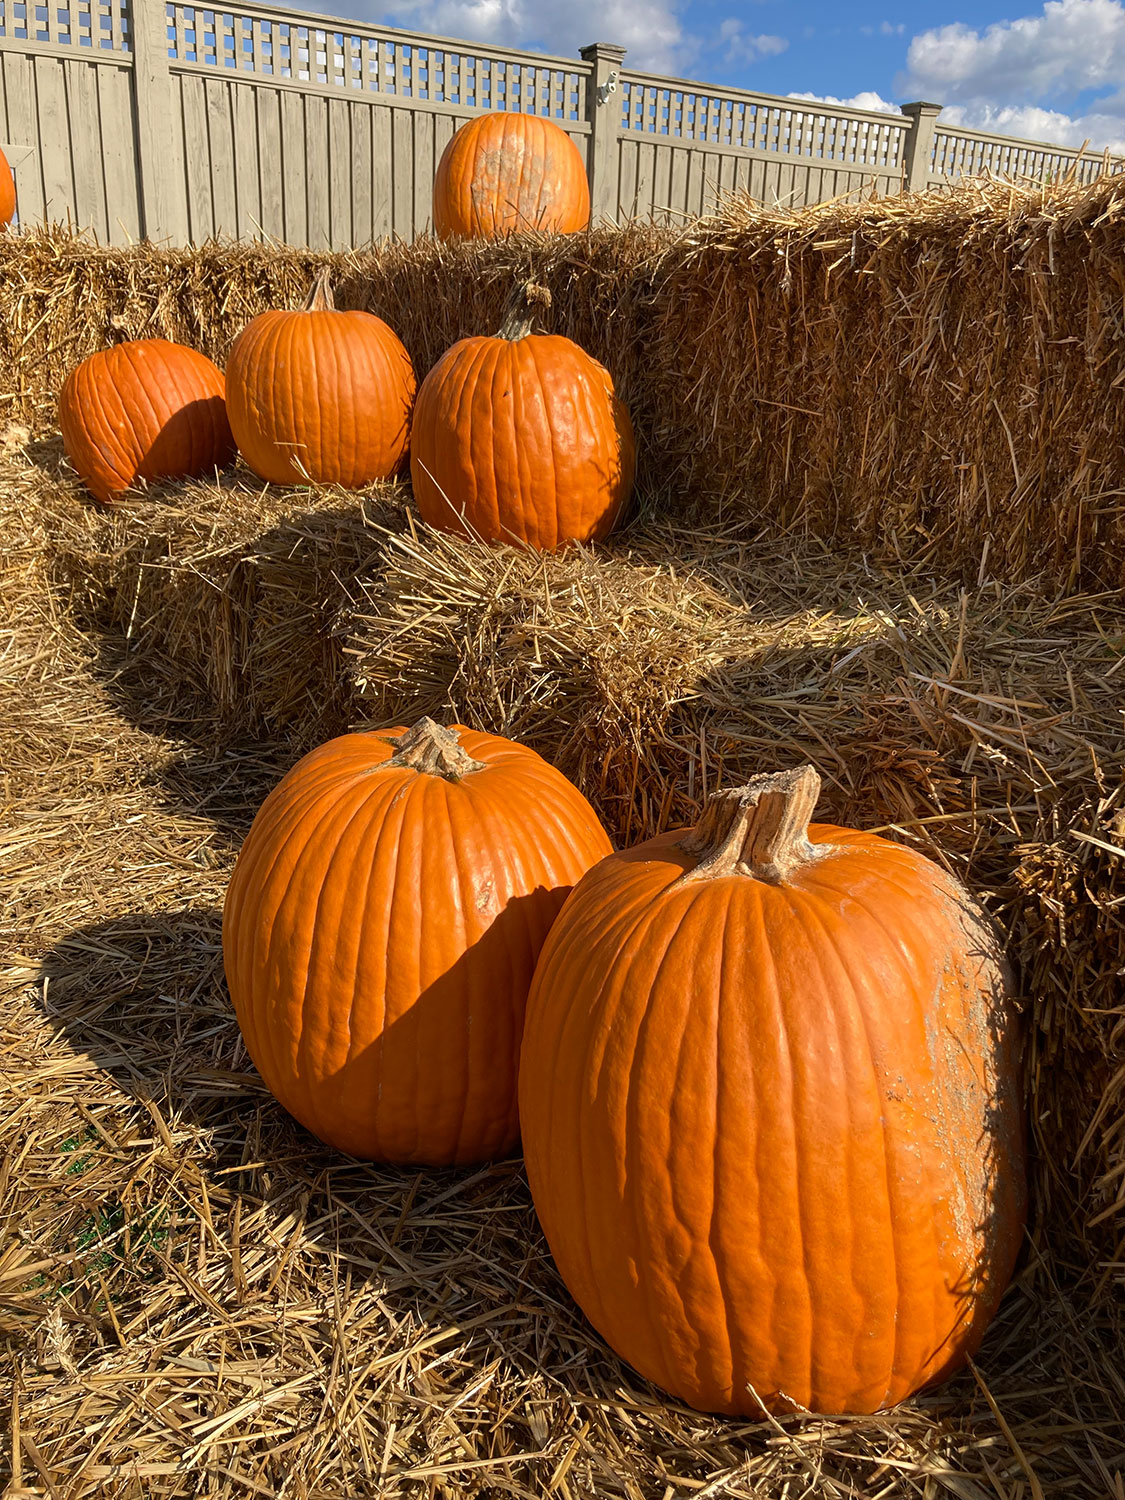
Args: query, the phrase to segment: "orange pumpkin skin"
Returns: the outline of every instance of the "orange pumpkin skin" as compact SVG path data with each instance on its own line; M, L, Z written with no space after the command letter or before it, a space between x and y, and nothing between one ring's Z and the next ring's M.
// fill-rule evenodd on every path
M0 150L0 227L8 225L14 216L16 209L16 194L14 180L10 166L3 152Z
M422 517L436 527L497 542L516 542L551 551L569 541L589 542L605 537L623 515L631 493L635 462L633 431L628 412L615 395L609 372L577 345L561 335L507 336L465 338L448 350L425 378L416 403L411 454L412 491Z
M93 496L104 503L115 503L136 481L199 476L228 465L236 451L226 411L224 375L204 354L162 339L127 341L89 356L70 373L60 394L58 416L67 456Z
M254 472L271 483L295 486L309 481L355 489L397 473L408 448L415 379L410 356L390 326L367 311L336 311L322 279L305 309L268 311L253 319L237 337L227 363L228 412L238 448Z
M578 148L562 128L547 118L500 110L474 119L459 128L444 150L436 172L433 199L433 227L439 237L495 238L526 230L573 232L587 228L590 218L590 197L586 169Z
M400 1163L443 1164L484 1161L508 1154L519 1141L515 1085L526 995L541 945L573 882L611 847L589 803L561 774L524 746L457 726L448 733L425 721L414 729L345 735L302 758L264 802L239 853L223 911L223 952L229 988L248 1051L275 1098L319 1138L355 1156ZM451 776L415 763L418 748L436 743L465 770Z
M706 878L681 829L604 860L578 884L544 947L529 999L519 1082L524 1151L534 1202L562 1278L596 1328L639 1372L699 1409L755 1417L771 1412L866 1413L891 1405L955 1370L976 1349L1015 1265L1025 1214L1024 1138L1015 1043L1003 996L1004 972L991 931L962 888L923 855L861 832L814 824L807 835L819 857L779 881L730 872Z

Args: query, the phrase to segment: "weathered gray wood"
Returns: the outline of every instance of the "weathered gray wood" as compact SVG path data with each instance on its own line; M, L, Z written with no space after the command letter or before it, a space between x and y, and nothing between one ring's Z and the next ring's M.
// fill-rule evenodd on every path
M261 233L261 195L256 100L255 92L233 84L230 88L235 168L235 181L238 233L239 238L256 238Z
M310 95L305 102L307 203L308 207L308 245L315 250L323 250L331 247L331 232L329 188L328 101L322 97Z
M260 182L261 228L266 236L284 242L286 237L283 193L281 113L281 101L278 91L261 89L255 91L257 110L257 128Z
M352 206L351 202L352 160L351 113L347 96L328 102L329 200L331 249L338 250L349 248L352 243Z
M103 167L104 154L99 105L96 65L76 59L61 65L65 71L66 107L70 128L75 220L80 227L92 229L101 243L106 243L108 235L107 205Z
M207 80L205 85L207 109L207 137L210 149L209 175L211 187L213 230L215 235L236 236L238 217L233 131L230 94L234 86L222 77Z
M368 245L373 237L372 127L375 110L366 100L352 102L352 167L351 176L352 198L352 246Z
M437 163L434 152L433 116L424 111L419 111L412 116L414 129L413 154L414 195L412 225L412 234L419 234L427 231L431 226L433 182Z
M413 230L414 179L413 136L411 116L402 110L393 113L392 136L392 215L393 231L396 236L410 240Z
M393 231L392 184L392 111L383 107L376 107L372 112L372 234L374 238L389 237Z
M211 168L205 80L194 76L182 76L177 80L183 125L188 229L191 240L197 244L215 233L211 184Z
M310 244L307 202L307 181L308 173L306 149L305 102L298 91L278 90L281 127L281 155L279 173L284 199L284 238L289 245L304 246Z
M53 223L75 223L72 160L68 129L65 70L70 64L54 57L39 57L34 62L34 87L41 156L41 166L46 220Z

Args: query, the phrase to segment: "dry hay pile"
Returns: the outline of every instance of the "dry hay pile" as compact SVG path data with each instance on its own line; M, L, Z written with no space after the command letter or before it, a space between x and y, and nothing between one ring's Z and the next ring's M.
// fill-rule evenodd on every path
M104 248L54 232L11 236L0 248L0 415L35 422L50 416L61 380L76 360L116 336L167 336L193 344L222 362L242 324L265 307L302 301L316 266L333 266L343 306L368 308L386 318L404 339L421 377L456 337L495 330L512 281L531 274L554 293L549 328L570 335L608 366L637 426L641 494L669 515L735 519L745 530L859 540L882 556L921 560L970 582L983 575L1092 590L1125 584L1125 231L1123 178L1110 176L1090 185L1015 186L978 180L953 191L781 210L732 199L718 216L678 231L640 227L490 244L390 243L339 255L211 243L194 250Z
M1004 926L1033 1018L1033 1111L1040 1140L1039 1212L1058 1250L1071 1239L1080 1253L1089 1233L1112 1260L1125 1254L1125 604L1119 593L1051 599L1030 586L959 588L915 572L883 572L860 553L834 554L815 542L798 547L662 526L555 557L470 543L419 527L386 538L384 564L364 589L348 652L371 718L451 717L528 742L578 782L622 843L688 822L707 788L812 760L826 779L821 816L887 830L922 847L983 895Z
M5 870L4 1108L0 1112L7 1236L0 1251L0 1309L13 1497L313 1497L625 1496L632 1500L781 1495L1007 1497L1110 1494L1122 1467L1119 1307L1097 1292L1098 1267L1078 1275L1042 1241L1032 1248L974 1372L879 1418L742 1424L686 1411L634 1376L595 1336L565 1295L537 1230L518 1162L467 1173L394 1171L350 1162L321 1147L268 1099L248 1065L221 980L218 911L235 850L262 795L291 758L291 747L250 741L211 746L208 726L191 718L160 737L137 726L162 719L165 688L145 671L122 666L130 648L119 631L79 634L67 614L74 600L53 556L58 496L39 512L43 473L26 463L5 471L3 737L10 752ZM704 642L708 673L718 674L747 605L731 596L728 567L754 568L750 552L668 566L664 533L606 555L601 630L615 628L614 600L643 635L645 609L682 611L685 640L704 598L723 633ZM383 617L419 633L419 660L439 660L438 637L456 626L424 623L427 610L441 611L442 567L421 574L417 543L382 534ZM590 565L582 556L527 566L521 554L495 553L517 598L562 580L556 634L566 648ZM856 563L851 583L819 608L846 637L862 589L888 609L895 593ZM811 613L809 586L795 568L779 573L772 609ZM524 654L542 662L541 713L551 713L549 633L527 629ZM647 657L668 693L675 663L650 649ZM1092 696L1102 662L1092 656L1074 691ZM879 620L858 634L876 648L885 633ZM436 691L438 667L428 670L416 696ZM498 701L512 657L499 654ZM465 567L484 568L473 548L460 549ZM780 703L801 685L780 676ZM404 691L392 718L418 706ZM184 486L183 511L204 487ZM706 750L708 784L719 765Z

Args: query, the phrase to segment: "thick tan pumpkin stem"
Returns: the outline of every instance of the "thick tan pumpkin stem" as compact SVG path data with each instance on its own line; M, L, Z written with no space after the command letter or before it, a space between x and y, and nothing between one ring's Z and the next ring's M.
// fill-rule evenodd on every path
M497 336L508 341L516 341L532 333L540 311L551 308L552 300L549 289L530 280L515 289L509 298Z
M699 862L678 883L739 873L772 883L781 883L803 865L818 858L825 846L812 846L806 834L819 794L821 779L811 764L797 769L755 777L743 787L717 792L709 796L699 823L685 835L680 845L686 852L699 856Z
M393 758L384 764L390 767L410 767L423 774L438 775L449 781L457 781L471 772L484 769L483 763L473 759L461 748L456 733L441 726L428 717L424 717L405 734L394 741L396 752Z
M335 303L330 282L330 274L328 268L322 268L317 274L314 280L308 297L304 305L304 311L335 311Z

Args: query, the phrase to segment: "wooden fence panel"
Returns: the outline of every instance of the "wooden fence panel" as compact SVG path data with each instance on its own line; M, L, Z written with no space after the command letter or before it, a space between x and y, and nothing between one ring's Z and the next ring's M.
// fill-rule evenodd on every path
M259 237L318 248L345 248L394 234L408 239L430 227L432 182L441 153L458 125L485 110L518 109L551 118L570 134L587 166L596 218L672 221L714 210L724 193L742 191L763 202L798 206L851 192L944 186L965 173L1091 179L1108 165L1099 154L938 126L938 105L909 104L901 114L873 113L716 87L624 69L624 49L604 43L584 48L581 61L404 32L248 0L220 12L170 0L0 0L0 139L12 147L20 222L68 221L114 243L147 236L184 243L219 236Z

